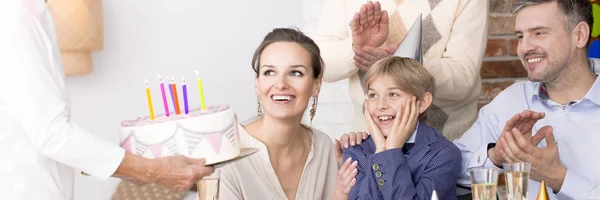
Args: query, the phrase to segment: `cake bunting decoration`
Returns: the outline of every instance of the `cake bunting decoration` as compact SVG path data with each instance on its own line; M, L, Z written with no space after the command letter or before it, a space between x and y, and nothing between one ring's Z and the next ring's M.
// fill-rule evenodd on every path
M162 149L163 145L161 144L154 144L156 145L151 145L150 144L149 149L154 157L155 158L160 158L162 154Z

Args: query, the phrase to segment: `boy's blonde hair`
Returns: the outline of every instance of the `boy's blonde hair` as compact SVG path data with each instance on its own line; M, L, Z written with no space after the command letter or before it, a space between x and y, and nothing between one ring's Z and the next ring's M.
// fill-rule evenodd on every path
M365 85L368 89L373 80L386 76L392 79L396 85L403 91L411 94L417 97L417 100L422 99L423 95L427 92L431 93L433 100L433 96L435 93L435 79L419 62L413 59L409 58L392 56L392 57L385 58L378 61L371 67L365 75ZM428 109L419 116L419 120L423 120L426 118Z

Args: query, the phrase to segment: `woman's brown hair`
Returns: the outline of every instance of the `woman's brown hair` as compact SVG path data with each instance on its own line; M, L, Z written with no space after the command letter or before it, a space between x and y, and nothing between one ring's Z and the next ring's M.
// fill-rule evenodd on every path
M322 75L323 71L324 65L322 58L320 54L320 49L313 40L300 31L295 29L287 28L276 28L265 36L262 42L256 50L253 56L252 63L252 67L255 72L257 78L259 75L260 62L259 64L260 57L265 48L271 44L277 42L291 42L296 43L302 46L310 55L311 59L311 63L313 71L313 77L317 78Z

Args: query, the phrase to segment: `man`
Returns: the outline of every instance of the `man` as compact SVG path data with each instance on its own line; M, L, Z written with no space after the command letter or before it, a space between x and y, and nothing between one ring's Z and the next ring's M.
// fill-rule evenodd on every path
M519 40L518 47L518 55L528 73L529 81L515 84L501 93L489 104L482 108L474 125L459 139L454 142L461 149L463 156L463 169L459 184L469 185L468 169L476 167L501 167L503 163L521 162L531 162L531 171L528 186L529 199L535 199L539 190L541 181L545 181L551 199L600 199L600 161L594 153L600 152L600 132L597 127L600 122L600 80L597 75L600 70L600 62L596 60L588 60L587 54L593 21L591 3L586 0L516 0L514 10L516 14L515 32Z
M107 142L84 130L70 120L64 82L64 74L61 62L53 23L49 12L43 0L5 0L0 3L0 70L0 124L0 199L15 200L43 199L62 200L73 199L74 167L103 180L112 176L133 181L140 184L153 182L175 190L185 190L204 176L212 173L214 169L210 167L204 167L204 160L189 159L181 156L150 160L128 153L116 145Z
M382 0L373 2L337 0L326 0L314 40L319 46L326 66L323 77L323 81L334 82L349 78L349 90L354 110L353 131L368 131L362 111L365 94L361 84L360 75L365 72L378 60L392 55L418 16L422 15L422 43L423 65L435 77L437 92L433 104L446 112L439 118L447 118L442 131L445 137L451 141L460 137L476 120L477 112L477 98L481 92L481 80L479 74L487 40L488 0L430 0L406 1Z

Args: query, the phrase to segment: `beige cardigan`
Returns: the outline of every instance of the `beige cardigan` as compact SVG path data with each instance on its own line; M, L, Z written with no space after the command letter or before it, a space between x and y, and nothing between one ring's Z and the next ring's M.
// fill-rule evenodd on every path
M488 0L381 0L382 9L387 10L390 17L390 35L385 43L395 43L400 42L418 15L422 13L423 21L423 58L424 66L432 73L436 80L437 91L434 97L434 104L442 108L449 116L442 133L450 140L458 138L474 123L477 113L477 99L481 92L480 68L487 41L488 7ZM324 82L334 82L349 78L350 95L353 102L355 114L354 119L354 130L368 131L362 113L362 104L365 99L353 59L351 31L349 25L353 15L365 1L361 0L326 0L314 39L319 46L326 66L324 72Z
M287 199L279 181L271 164L266 146L262 143L247 133L243 127L238 127L241 146L258 148L259 152L247 157L227 165L221 168L220 199L229 200L253 200L257 199L264 200L283 200ZM334 190L338 167L337 161L334 154L333 143L327 134L313 128L311 135L311 141L312 145L302 174L296 195L296 200L321 200L330 199Z

